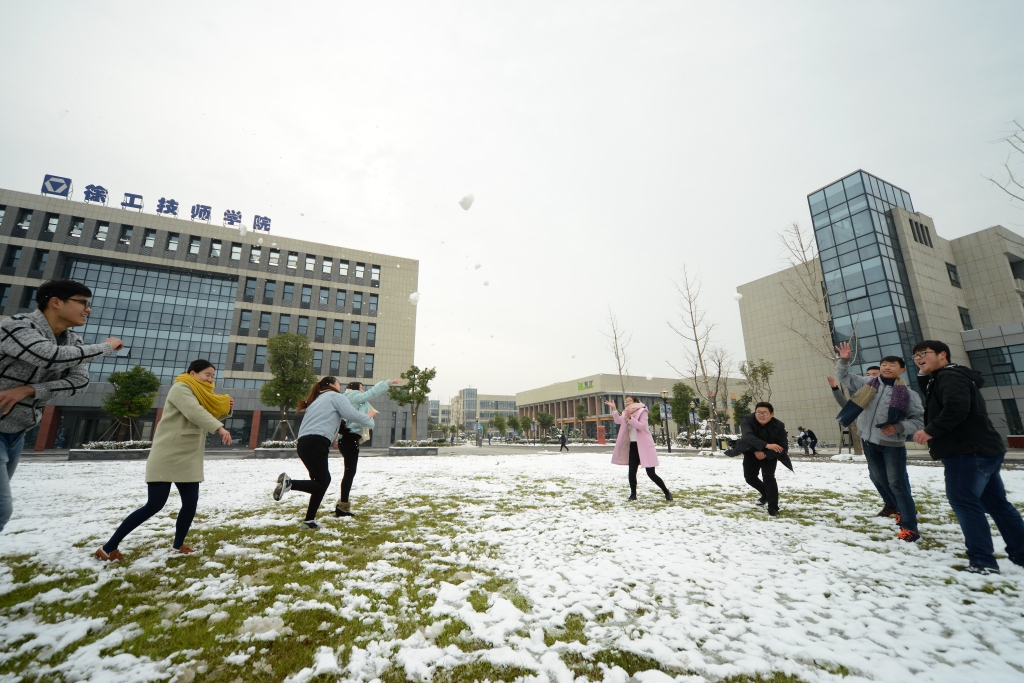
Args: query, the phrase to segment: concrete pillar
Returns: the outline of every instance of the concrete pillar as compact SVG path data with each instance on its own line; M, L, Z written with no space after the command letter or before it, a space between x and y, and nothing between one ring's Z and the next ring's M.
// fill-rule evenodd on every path
M253 412L248 449L256 449L259 445L259 437L262 412L261 410L254 410Z
M44 407L43 414L34 450L39 451L53 448L55 443L58 428L62 412L62 408L52 405L48 405Z

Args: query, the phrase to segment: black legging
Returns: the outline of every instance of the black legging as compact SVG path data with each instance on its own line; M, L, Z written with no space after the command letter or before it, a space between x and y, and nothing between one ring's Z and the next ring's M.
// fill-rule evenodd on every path
M325 437L317 435L306 435L297 440L297 453L310 474L311 480L292 480L291 485L292 490L305 492L311 494L306 514L305 521L313 521L331 482L328 460L331 441Z
M338 443L339 449L343 457L344 465L344 472L341 484L341 502L348 502L351 489L358 465L359 451L359 447L361 435L352 431L341 436Z
M744 453L743 468L745 481L759 492L766 500L769 508L778 508L779 492L775 473L778 462L777 458L769 456L762 460L757 459L753 453ZM759 473L763 476L763 481L757 477Z
M636 496L637 480L637 473L640 466L640 459L637 442L631 440L629 454L629 469L628 480L631 491L631 495ZM664 482L655 472L655 467L647 467L645 469L648 476L663 492L667 494L668 490Z
M122 523L103 547L104 552L109 554L118 548L119 544L126 536L151 517L161 511L169 497L171 482L149 482L148 487L148 499L145 505L131 513ZM199 482L175 482L182 504L176 522L176 530L173 547L178 550L183 543L192 523L197 507L199 492Z

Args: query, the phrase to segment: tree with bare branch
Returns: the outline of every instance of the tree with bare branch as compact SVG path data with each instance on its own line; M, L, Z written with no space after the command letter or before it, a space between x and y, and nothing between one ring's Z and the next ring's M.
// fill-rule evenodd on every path
M627 394L626 379L629 373L629 362L627 349L632 337L631 332L626 331L621 328L615 314L609 304L607 321L611 332L602 332L608 339L608 347L614 355L622 393L624 398Z
M1024 163L1024 125L1018 120L1013 120L1014 129L998 141L1009 146L1007 158L1003 165L1006 173L1006 179L1001 182L991 177L986 177L989 181L998 187L1013 200L1024 203L1024 170L1013 168Z

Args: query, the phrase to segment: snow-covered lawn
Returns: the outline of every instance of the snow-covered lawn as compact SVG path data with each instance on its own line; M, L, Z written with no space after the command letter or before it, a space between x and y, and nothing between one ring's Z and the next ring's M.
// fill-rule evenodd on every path
M128 563L104 565L91 556L125 515L144 501L143 463L23 463L13 481L16 515L0 538L0 680L131 681L281 681L522 680L689 681L1024 681L1024 570L1001 557L1002 576L979 577L958 571L966 564L961 535L943 495L941 467L910 468L921 515L922 542L914 546L898 541L891 521L872 517L880 506L862 463L798 462L796 474L780 470L783 515L770 520L742 479L738 459L663 457L659 471L677 498L669 505L641 472L639 502L627 503L626 468L609 465L609 454L515 455L362 459L356 481L351 520L328 517L338 493L333 485L321 513L321 531L298 529L307 498L294 492L277 504L269 496L278 471L305 476L299 461L208 461L196 522L188 539L199 551L189 558L169 553L178 498L174 493L164 511L121 544ZM1024 504L1024 471L1003 472L1011 500Z

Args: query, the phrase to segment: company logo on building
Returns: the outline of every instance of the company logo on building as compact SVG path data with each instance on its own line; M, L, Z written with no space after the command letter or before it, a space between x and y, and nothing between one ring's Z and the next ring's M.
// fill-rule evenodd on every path
M584 389L593 388L594 380L589 380L587 381L581 381L577 383L577 391L583 391Z
M71 179L54 175L45 174L41 190L41 194L46 194L64 197L69 197L72 187L72 183Z

